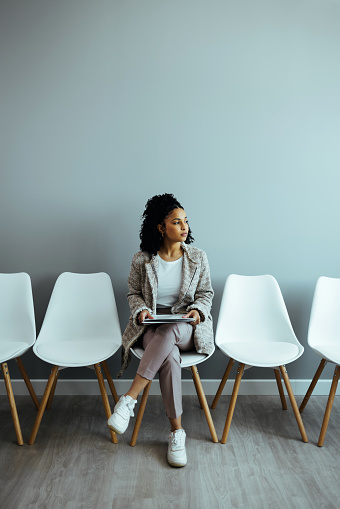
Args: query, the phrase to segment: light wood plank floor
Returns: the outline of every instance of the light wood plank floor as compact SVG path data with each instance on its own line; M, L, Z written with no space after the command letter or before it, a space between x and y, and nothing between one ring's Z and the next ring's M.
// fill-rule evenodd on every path
M0 396L0 506L5 509L76 509L81 508L154 509L188 509L242 508L249 509L334 509L339 507L340 400L336 397L324 446L318 449L317 442L327 398L319 395L311 398L303 414L304 423L310 442L303 444L291 407L286 412L281 409L279 397L239 396L227 444L213 444L203 413L195 396L184 396L183 424L187 433L188 466L179 470L169 466L166 460L168 425L160 396L150 396L137 445L133 448L129 446L132 425L115 446L111 442L100 397L56 396L51 410L45 412L35 445L28 447L27 442L35 417L35 410L29 396L16 397L25 445L17 447L7 397ZM229 397L223 396L212 414L219 440L222 434ZM298 405L303 398L297 398Z

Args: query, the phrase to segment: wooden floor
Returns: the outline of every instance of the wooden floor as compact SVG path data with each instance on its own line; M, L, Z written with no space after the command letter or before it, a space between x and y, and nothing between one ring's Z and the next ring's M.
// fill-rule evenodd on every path
M183 426L187 433L188 465L180 470L170 467L166 460L168 425L161 398L157 396L150 396L137 445L133 448L129 446L132 425L115 446L111 443L100 397L93 396L83 397L55 397L52 408L45 413L35 444L28 447L27 442L34 420L36 411L28 395L16 398L25 444L17 447L7 397L0 396L0 506L5 509L55 509L94 508L141 509L166 508L213 509L217 508L274 509L330 509L339 507L340 451L340 400L336 397L324 446L318 449L317 442L327 398L323 396L312 397L303 414L304 422L309 439L309 444L303 444L291 407L286 412L281 409L279 397L263 396L239 396L229 436L226 445L212 443L204 416L195 396L184 396ZM229 397L223 396L212 414L219 440L222 434ZM207 397L210 405L213 398ZM303 398L297 398L298 405Z

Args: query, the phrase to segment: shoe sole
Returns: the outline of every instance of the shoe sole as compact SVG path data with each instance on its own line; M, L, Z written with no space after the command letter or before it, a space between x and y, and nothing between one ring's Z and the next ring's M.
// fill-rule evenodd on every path
M108 424L108 428L116 433L120 435L124 433L126 430L127 429L123 430L119 429L114 427L114 426Z
M187 465L187 462L183 463L183 462L181 463L177 462L179 463L171 462L168 460L169 465L175 467L183 467Z

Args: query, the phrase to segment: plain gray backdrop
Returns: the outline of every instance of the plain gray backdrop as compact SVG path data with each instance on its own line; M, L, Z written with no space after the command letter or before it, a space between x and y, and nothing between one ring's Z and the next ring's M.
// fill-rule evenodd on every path
M306 349L305 354L288 368L291 379L311 379L319 360L306 344L309 315L316 279L321 275L340 277L339 200L340 173L340 0L0 0L0 71L1 75L0 198L1 237L0 272L28 272L32 279L38 332L57 276L64 271L85 272L106 271L112 278L123 330L129 317L126 282L133 254L139 249L140 217L149 196L170 191L182 202L188 215L197 246L207 251L215 294L213 314L216 324L224 282L228 274L273 274L280 286L297 336ZM218 351L200 370L203 379L219 379L223 374L227 359ZM48 377L49 367L29 352L23 360L32 379ZM274 376L268 369L247 371L245 378L265 378ZM93 376L85 370L66 370L65 378ZM109 362L114 376L118 371L121 357L117 355ZM135 361L123 377L132 378L136 365ZM330 367L323 376L330 379Z

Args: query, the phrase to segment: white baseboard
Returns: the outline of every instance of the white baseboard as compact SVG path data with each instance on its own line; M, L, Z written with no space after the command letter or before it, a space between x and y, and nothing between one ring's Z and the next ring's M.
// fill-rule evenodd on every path
M96 379L62 379L58 381L55 395L100 395L98 383ZM239 395L278 395L278 390L275 380L242 380L240 386ZM304 396L309 386L311 380L290 380L293 391L296 396ZM319 380L314 390L313 395L328 395L331 384L331 380L324 380ZM206 395L215 395L220 382L219 380L202 380L202 384ZM12 382L13 391L15 395L27 395L28 393L24 381L19 379L14 379ZM131 385L132 380L114 380L114 382L118 395L125 393ZM192 380L182 380L182 385L183 395L195 395L195 389ZM43 394L46 386L47 380L32 380L33 387L39 397ZM157 379L151 384L150 395L160 395L159 381ZM232 379L227 381L223 394L230 395L232 391L234 380ZM4 381L0 379L0 395L5 395L6 391ZM336 394L340 396L340 383ZM109 393L108 385L106 385L108 393Z

